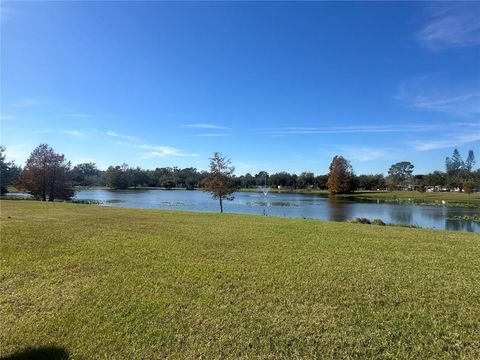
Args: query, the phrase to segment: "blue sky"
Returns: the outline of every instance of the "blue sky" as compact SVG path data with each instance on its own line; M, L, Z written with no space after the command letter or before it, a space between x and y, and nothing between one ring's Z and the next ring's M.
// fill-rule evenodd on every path
M100 168L122 163L149 168L169 166L208 168L208 159L215 150L230 156L239 174L263 170L326 173L332 157L338 153L349 159L357 173L385 173L392 163L405 160L413 162L417 174L444 168L444 160L457 146L465 158L468 149L474 149L480 164L480 3L375 2L363 3L216 2L212 3L122 2L5 2L1 3L1 143L7 147L7 158L23 164L31 150L40 143L47 142L74 163L95 161Z

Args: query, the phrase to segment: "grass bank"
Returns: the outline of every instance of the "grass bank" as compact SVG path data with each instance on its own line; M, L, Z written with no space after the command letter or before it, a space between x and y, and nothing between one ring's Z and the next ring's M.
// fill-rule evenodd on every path
M480 193L469 194L453 192L427 192L423 193L415 191L399 191L387 192L359 191L351 195L343 195L349 197L362 198L366 199L391 201L396 200L408 200L416 202L440 202L444 201L447 203L453 203L480 204Z
M0 357L30 348L47 347L76 359L105 358L113 359L204 358L283 358L287 357L322 358L454 358L477 359L480 354L480 235L475 234L243 215L175 212L26 201L1 201L0 296Z

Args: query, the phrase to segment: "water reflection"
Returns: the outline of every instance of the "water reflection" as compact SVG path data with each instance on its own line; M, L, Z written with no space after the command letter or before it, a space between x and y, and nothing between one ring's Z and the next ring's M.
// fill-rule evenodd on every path
M342 199L332 196L328 196L328 206L329 216L328 220L333 221L340 221L338 222L351 220L353 219L353 215L351 211L351 206L349 206L349 203ZM357 216L360 217L362 216Z
M260 215L318 219L336 221L346 221L361 217L371 219L380 219L386 223L417 225L421 227L462 231L471 231L480 232L480 224L471 221L447 220L447 217L458 216L480 216L480 209L472 208L450 208L435 206L400 205L393 203L385 203L374 201L369 202L314 195L290 194L274 194L270 193L266 196L261 193L246 193L240 192L235 194L235 201L224 203L224 211L232 213L240 213ZM132 190L117 191L103 190L81 190L76 193L76 199L89 199L102 200L102 206L114 206L138 208L151 208L214 212L219 211L218 201L212 199L208 193L198 191Z
M419 225L413 223L413 214L411 210L409 209L404 209L401 207L394 207L390 208L390 217L392 221L391 222L398 224L408 224Z
M445 228L449 230L470 232L479 231L478 228L476 231L475 227L475 223L471 221L452 220L446 219L445 222Z

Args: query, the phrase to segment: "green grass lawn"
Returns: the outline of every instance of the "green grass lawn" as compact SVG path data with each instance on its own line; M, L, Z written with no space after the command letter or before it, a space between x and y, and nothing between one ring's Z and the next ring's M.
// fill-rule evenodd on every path
M417 191L401 191L385 192L363 191L357 191L352 196L359 198L365 198L387 200L403 199L404 200L410 199L414 201L441 201L443 200L447 202L458 203L480 204L480 193L469 194L453 192L429 192L421 193Z
M175 212L27 201L1 201L0 295L0 357L42 346L54 346L74 359L247 358L375 358L480 359L480 235L476 234L294 219L224 214Z

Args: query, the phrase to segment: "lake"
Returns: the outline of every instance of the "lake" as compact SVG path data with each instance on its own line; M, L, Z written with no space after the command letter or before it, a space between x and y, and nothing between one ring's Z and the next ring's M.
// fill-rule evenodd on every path
M377 201L363 201L330 197L319 195L283 193L270 193L266 196L260 192L236 192L234 201L224 201L224 211L230 213L249 214L271 216L314 219L334 221L347 221L359 217L371 219L380 219L386 223L415 225L425 228L474 232L480 232L480 223L471 221L449 220L451 216L480 215L480 210L476 208L468 208L415 205L402 205ZM114 206L134 208L146 208L191 211L218 212L219 208L218 200L213 200L209 194L201 191L187 190L81 190L76 192L75 199L92 199L102 201L102 206Z

